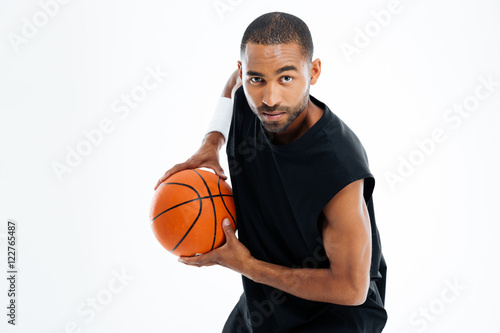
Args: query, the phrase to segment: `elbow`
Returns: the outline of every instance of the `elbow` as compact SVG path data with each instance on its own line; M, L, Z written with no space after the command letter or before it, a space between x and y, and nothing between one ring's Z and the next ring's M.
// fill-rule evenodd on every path
M367 289L355 289L347 291L346 292L343 298L344 299L341 305L350 306L358 306L363 304L366 302L368 291Z
M366 302L369 289L370 279L368 278L355 279L351 278L344 284L345 287L343 288L344 292L342 296L342 300L340 305L351 306L358 306L363 304Z
M366 301L369 289L370 280L369 278L365 278L359 280L352 284L351 290L349 293L348 301L350 306L358 306L364 304Z
M348 301L349 304L345 304L347 305L352 306L358 306L363 304L366 302L368 291L367 289L363 290L357 290L353 292Z

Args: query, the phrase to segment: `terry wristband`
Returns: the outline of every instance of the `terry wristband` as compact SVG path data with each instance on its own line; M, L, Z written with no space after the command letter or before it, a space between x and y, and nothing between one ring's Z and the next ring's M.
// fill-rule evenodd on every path
M212 119L209 125L206 133L216 131L221 133L224 137L226 142L229 134L233 108L233 99L226 97L221 97L219 100L213 113Z

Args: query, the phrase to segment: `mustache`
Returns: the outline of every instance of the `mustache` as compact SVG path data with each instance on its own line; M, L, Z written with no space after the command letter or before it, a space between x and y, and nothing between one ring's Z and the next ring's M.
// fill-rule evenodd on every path
M264 104L264 105L256 107L259 112L275 112L273 111L289 112L290 110L290 108L285 106L276 105L271 107L267 105Z

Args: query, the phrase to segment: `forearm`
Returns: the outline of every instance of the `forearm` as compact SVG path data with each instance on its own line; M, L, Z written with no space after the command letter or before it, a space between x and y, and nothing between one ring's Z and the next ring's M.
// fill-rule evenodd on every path
M223 225L223 229L227 242L221 247L200 256L186 257L180 257L178 260L186 264L200 267L217 264L233 270L258 283L265 284L304 299L350 306L359 305L365 302L370 281L369 264L360 264L359 254L351 255L337 266L331 264L333 256L330 257L330 267L314 269L306 268L289 268L255 259L247 248L236 238L234 231L227 220Z
M238 79L239 77L238 71L234 71L227 81L217 105L214 111L211 122L208 126L207 132L203 144L208 141L215 141L217 148L217 152L218 152L229 134L232 114L233 107L233 103L232 99L234 91L239 87ZM213 132L219 132L222 135L214 138ZM212 140L206 140L209 135Z
M238 70L235 70L231 75L226 83L225 87L223 89L221 96L222 97L232 98L233 89L238 86L239 88L240 84L238 84L239 72Z
M265 262L260 260L252 259L248 263L242 274L255 282L265 284L281 290L295 296L310 300L345 305L359 305L365 302L369 282L369 278L357 277L347 278L344 276L337 275L328 268L320 269L306 268L290 268Z
M215 149L217 153L218 153L225 142L225 139L223 134L217 131L213 131L208 133L207 133L204 138L202 144L202 146L206 146Z

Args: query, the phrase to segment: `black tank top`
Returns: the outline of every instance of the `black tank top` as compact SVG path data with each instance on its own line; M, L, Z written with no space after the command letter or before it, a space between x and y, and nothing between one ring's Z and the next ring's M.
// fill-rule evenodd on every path
M302 299L269 286L256 283L243 276L244 293L227 321L224 332L380 332L388 319L383 306L385 294L385 263L381 250L379 235L375 220L372 195L375 180L369 169L367 155L357 136L323 103L310 95L312 102L324 110L322 116L309 130L296 140L284 145L275 145L270 142L260 121L249 107L242 86L235 92L232 123L226 149L236 207L238 227L238 237L256 259L292 268L327 268L329 264L322 241L321 224L323 208L340 190L350 183L364 178L364 196L371 221L372 239L371 282L367 301L361 306L345 306Z

